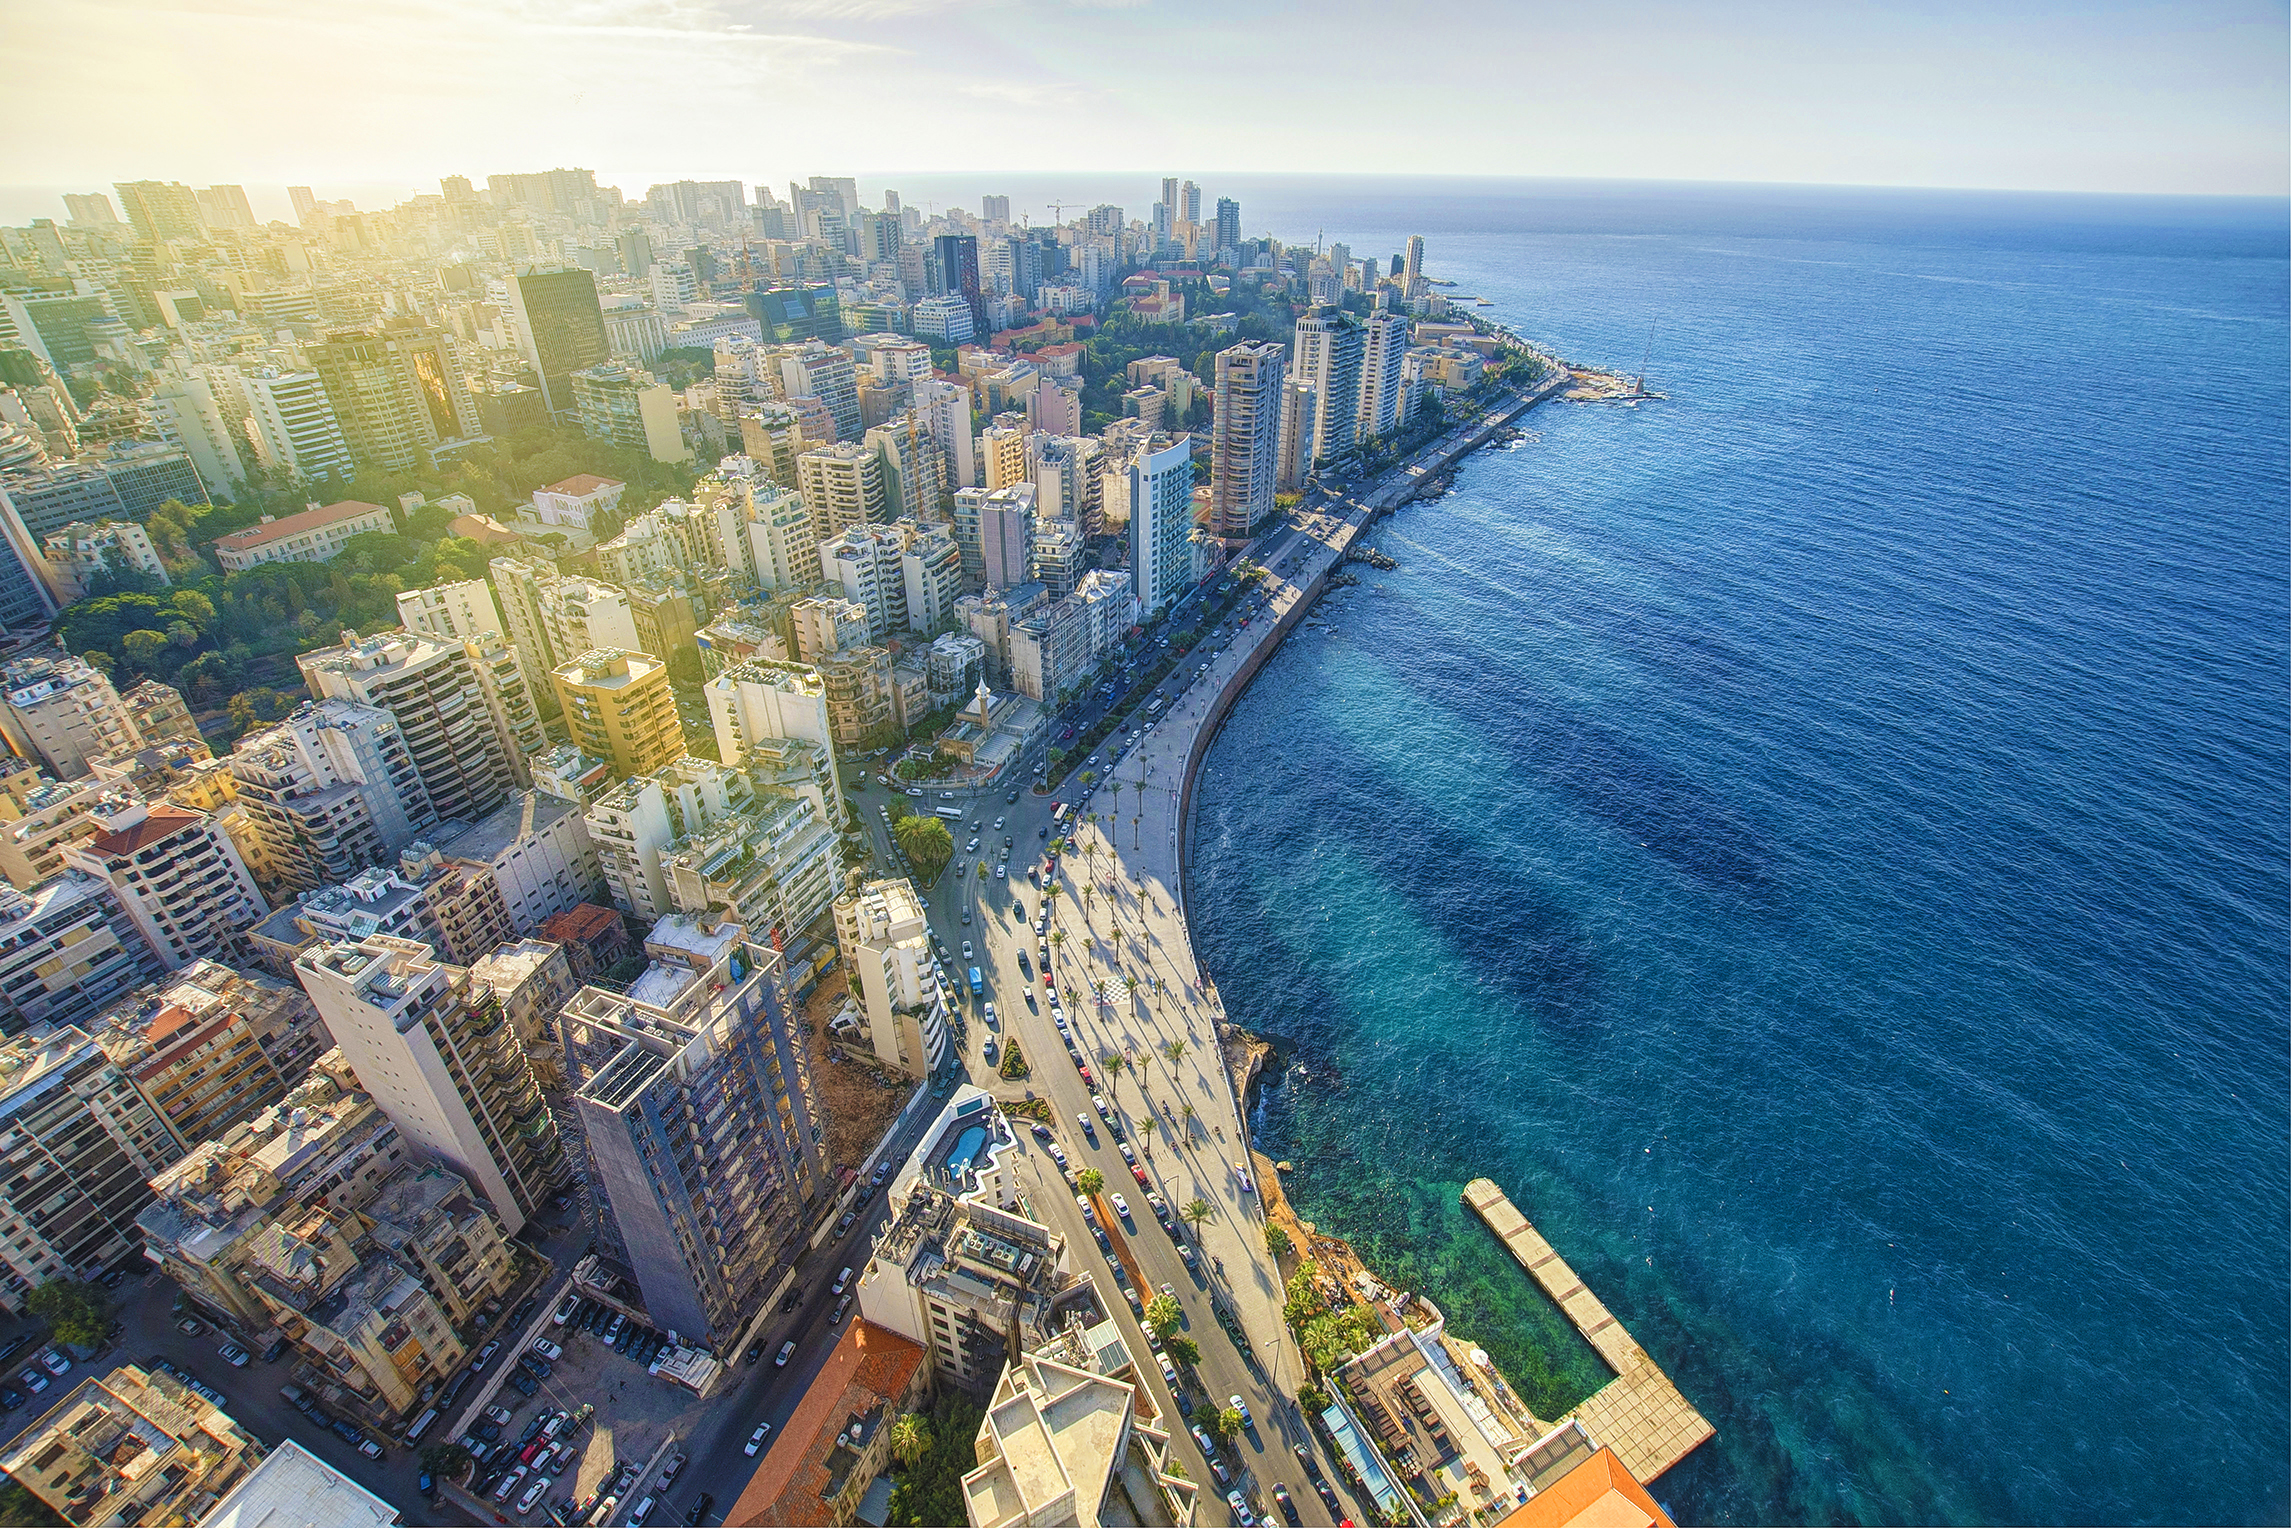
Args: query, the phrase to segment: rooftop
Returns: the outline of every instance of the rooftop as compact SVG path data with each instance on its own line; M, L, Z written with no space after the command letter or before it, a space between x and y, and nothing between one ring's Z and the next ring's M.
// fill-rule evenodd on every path
M289 1438L222 1497L199 1523L199 1528L304 1528L321 1523L333 1528L383 1528L400 1520L401 1512L393 1505L348 1478Z
M853 1321L781 1429L724 1520L729 1525L825 1525L833 1522L832 1498L848 1480L849 1461L837 1461L836 1453L852 1454L846 1441L852 1421L900 1405L924 1360L924 1349L907 1339L863 1319ZM840 1480L834 1466L845 1463Z
M580 473L548 485L541 491L575 497L586 497L605 489L626 487L622 481L591 473Z
M360 517L385 513L383 506L357 501L341 501L333 504L262 522L256 526L218 538L216 547L237 551L246 550Z

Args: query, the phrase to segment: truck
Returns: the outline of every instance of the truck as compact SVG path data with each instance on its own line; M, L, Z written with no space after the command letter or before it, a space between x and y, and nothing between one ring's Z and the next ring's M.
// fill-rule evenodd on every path
M984 989L983 977L981 969L975 965L968 968L968 982L971 993L975 997L982 997Z

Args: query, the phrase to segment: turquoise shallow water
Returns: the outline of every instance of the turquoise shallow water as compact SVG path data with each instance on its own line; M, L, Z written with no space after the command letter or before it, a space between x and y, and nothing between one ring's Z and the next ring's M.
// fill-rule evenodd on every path
M1214 746L1199 790L1190 901L1204 956L1238 1021L1292 1041L1297 1064L1256 1121L1302 1209L1438 1299L1528 1387L1578 1394L1597 1368L1454 1196L1471 1175L1497 1178L1720 1430L1656 1491L1682 1521L2257 1521L2291 1516L2291 1227L2286 788L2288 276L2282 205L1724 190L1440 187L1344 200L1314 183L1251 192L1274 226L1324 227L1365 254L1424 231L1433 269L1567 355L1636 365L1653 323L1655 406L1539 409L1525 444L1473 458L1450 497L1403 512L1378 538L1401 566L1323 604L1332 628L1293 637Z

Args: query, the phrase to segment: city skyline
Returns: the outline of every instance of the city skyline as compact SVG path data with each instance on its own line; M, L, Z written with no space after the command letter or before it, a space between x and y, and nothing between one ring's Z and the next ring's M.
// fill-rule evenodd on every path
M2280 128L2291 93L2277 16L2256 6L2101 7L2071 17L1956 6L1925 14L1788 6L1758 17L1634 12L1628 24L1576 16L1525 29L1469 4L1417 12L1410 36L1457 41L1470 76L1509 79L1506 89L1414 90L1388 73L1373 18L1340 10L1307 35L1245 11L1190 5L1016 7L1038 26L930 2L777 6L710 0L670 7L604 0L568 17L496 7L443 12L405 0L329 14L267 15L217 0L157 12L135 0L72 0L9 20L9 51L49 63L18 86L24 103L9 182L50 186L136 175L198 183L420 185L443 173L484 173L468 158L595 165L604 183L639 184L681 175L778 179L795 164L899 166L909 176L974 166L988 141L1011 172L1103 173L1107 144L1135 143L1139 174L1167 173L1146 160L1213 166L1195 176L1331 169L1312 108L1333 94L1397 93L1387 129L1347 143L1341 165L1351 171L2203 194L2281 194L2291 187L2291 151ZM343 79L312 60L350 58L364 71L356 113L342 112ZM755 147L695 151L680 114L705 101L715 144ZM1010 134L1012 119L1074 120L1093 130ZM502 60L552 91L503 90ZM1175 27L1204 45L1173 52L1153 44ZM78 107L99 94L138 107L93 115ZM870 110L839 109L863 76ZM217 111L224 99L263 103L260 111Z

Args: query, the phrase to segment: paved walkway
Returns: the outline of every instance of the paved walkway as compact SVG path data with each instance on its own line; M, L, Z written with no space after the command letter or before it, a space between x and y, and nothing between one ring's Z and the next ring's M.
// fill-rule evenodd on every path
M1494 1182L1475 1178L1463 1191L1463 1202L1483 1219L1613 1370L1617 1377L1569 1413L1596 1442L1608 1445L1639 1482L1651 1482L1714 1434L1714 1429L1685 1399L1670 1379Z

